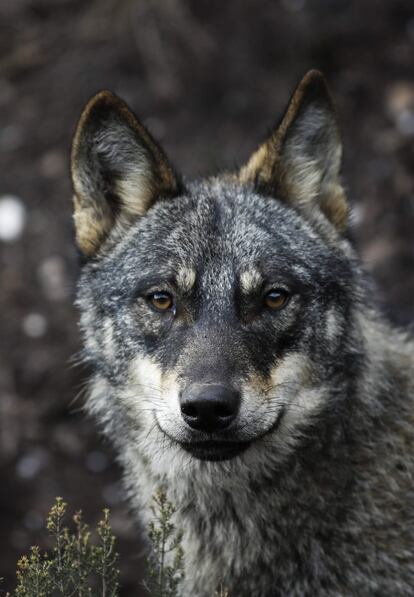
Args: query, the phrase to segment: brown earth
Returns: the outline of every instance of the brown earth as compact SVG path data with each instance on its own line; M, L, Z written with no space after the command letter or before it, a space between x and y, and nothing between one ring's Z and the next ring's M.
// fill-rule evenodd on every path
M345 142L345 174L354 211L354 234L368 270L374 274L379 299L392 320L408 328L414 314L414 6L411 0L227 0L135 0L3 0L0 5L0 201L6 195L16 196L27 213L23 233L13 241L0 242L1 276L0 285L0 465L1 473L0 514L0 575L6 578L4 589L12 587L16 558L34 543L47 544L42 522L56 495L61 495L93 523L102 507L109 504L122 555L122 595L139 595L143 556L140 531L132 526L119 486L120 473L110 450L81 411L81 399L75 400L87 373L70 364L79 347L76 312L72 304L78 267L72 232L68 156L72 131L84 102L99 89L108 88L127 99L186 176L203 174L244 161L271 124L276 121L294 86L307 69L317 67L325 72L336 99Z

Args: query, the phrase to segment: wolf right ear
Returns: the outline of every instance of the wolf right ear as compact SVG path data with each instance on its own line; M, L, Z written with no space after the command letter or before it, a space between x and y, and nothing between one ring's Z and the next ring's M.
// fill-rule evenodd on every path
M179 193L180 182L164 153L145 128L135 117L123 101L110 92L103 91L92 98L83 111L74 136L71 158L71 168L74 191L74 218L78 245L85 255L92 256L97 253L102 243L116 226L117 231L127 227L136 218L143 215L158 198L172 197Z
M253 184L261 193L277 197L306 215L314 210L321 212L341 232L346 226L348 209L344 191L340 181L340 170L342 149L334 106L323 75L318 71L312 70L305 75L293 95L283 118L278 128L253 154L247 164L241 169L239 176L240 182Z

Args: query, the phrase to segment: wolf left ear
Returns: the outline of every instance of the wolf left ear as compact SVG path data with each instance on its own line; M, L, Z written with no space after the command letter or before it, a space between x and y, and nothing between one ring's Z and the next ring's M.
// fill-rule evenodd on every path
M339 176L341 163L342 146L333 103L323 76L319 71L312 70L307 73L294 93L279 127L251 157L247 164L240 170L239 177L242 183L252 183L262 192L276 197L304 212L308 212L316 209L320 210L335 227L341 231L346 227L348 209L344 191L341 185Z
M179 193L179 182L165 155L142 124L135 117L123 101L108 91L103 91L92 98L83 111L73 141L71 160L71 168L74 191L74 218L78 245L84 254L91 257L97 253L103 241L115 230L119 232L125 229L136 218L143 215L157 199L174 196Z

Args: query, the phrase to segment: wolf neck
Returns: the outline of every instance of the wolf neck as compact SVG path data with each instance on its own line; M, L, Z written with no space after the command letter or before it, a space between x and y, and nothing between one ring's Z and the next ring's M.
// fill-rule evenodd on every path
M285 562L289 569L300 560L307 567L308 556L315 544L320 552L328 552L332 547L325 543L325 536L330 542L350 507L348 502L352 489L352 472L347 464L343 450L334 451L321 461L320 455L303 452L294 456L281 470L269 472L267 477L254 480L242 475L225 474L217 468L215 476L212 469L206 474L194 474L167 480L159 478L145 463L135 460L134 469L127 472L127 481L135 480L135 486L130 485L129 492L140 519L147 525L152 516L148 507L152 495L163 481L169 499L176 507L175 527L183 531L183 546L187 573L183 595L205 597L213 595L221 579L232 595L272 595L269 583L275 582L277 562ZM278 580L280 586L284 586L283 573ZM197 577L190 573L197 569Z

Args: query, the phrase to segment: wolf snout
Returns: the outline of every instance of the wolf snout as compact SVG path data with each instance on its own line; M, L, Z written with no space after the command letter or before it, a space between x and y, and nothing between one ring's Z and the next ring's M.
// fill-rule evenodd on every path
M227 429L235 419L238 413L240 402L240 396L239 392L230 386L222 384L190 384L182 393L180 399L181 414L185 422L192 428L201 431L211 433Z

